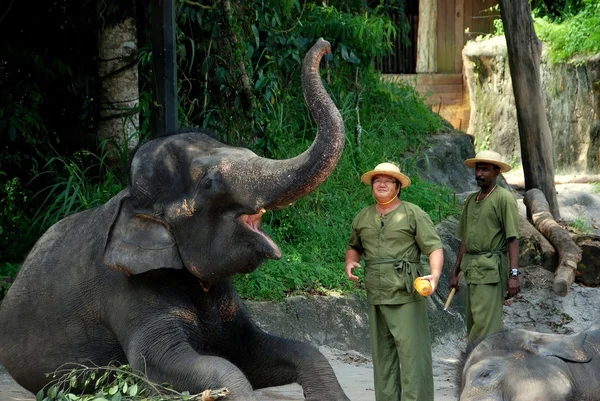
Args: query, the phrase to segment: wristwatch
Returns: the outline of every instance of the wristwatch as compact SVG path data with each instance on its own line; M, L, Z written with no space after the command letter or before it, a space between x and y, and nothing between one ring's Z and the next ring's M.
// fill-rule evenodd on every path
M520 273L518 269L516 268L511 268L509 273L509 277L514 278L518 277L518 276Z

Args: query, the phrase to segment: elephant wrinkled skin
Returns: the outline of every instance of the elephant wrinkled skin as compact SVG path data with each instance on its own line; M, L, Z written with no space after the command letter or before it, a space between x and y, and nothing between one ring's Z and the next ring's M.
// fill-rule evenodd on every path
M486 337L465 354L460 379L460 401L600 401L600 325L595 325L580 333L571 335L546 334L523 330L502 331Z
M128 363L135 369L145 372L152 381L171 383L175 389L197 393L206 389L229 388L231 400L256 400L253 389L298 382L303 388L307 400L348 400L326 359L314 346L266 334L250 320L232 284L232 274L252 272L267 258L281 258L279 247L261 230L261 217L265 211L284 207L315 189L332 173L342 152L345 136L342 117L323 87L319 67L321 57L330 51L330 44L321 39L306 54L302 68L303 88L308 107L317 124L318 132L312 146L302 154L287 160L271 160L260 157L248 150L224 145L202 132L184 132L155 139L140 147L132 161L129 186L102 206L69 216L51 227L34 246L0 307L0 362L20 385L35 393L48 383L46 375L67 362L105 366L113 362Z

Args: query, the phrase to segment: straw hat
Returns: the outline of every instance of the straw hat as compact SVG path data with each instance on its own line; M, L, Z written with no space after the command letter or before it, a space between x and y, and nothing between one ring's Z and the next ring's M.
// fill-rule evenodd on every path
M361 178L362 182L368 185L372 185L372 177L379 174L387 175L395 178L400 181L401 188L406 188L411 185L411 180L405 175L401 173L399 168L395 164L385 162L377 165L374 170L369 171L363 174Z
M475 158L466 159L464 163L469 167L475 168L476 163L489 163L498 166L501 170L502 174L511 170L511 166L508 164L502 161L502 158L500 154L493 151L485 150L477 153Z

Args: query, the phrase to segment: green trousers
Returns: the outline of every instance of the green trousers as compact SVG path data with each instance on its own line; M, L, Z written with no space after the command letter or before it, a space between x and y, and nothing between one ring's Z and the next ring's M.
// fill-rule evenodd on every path
M416 302L397 305L369 305L368 311L370 326L371 346L374 370L374 381L376 401L434 401L434 394L431 343L427 313L427 300L423 299Z
M502 282L496 284L468 284L466 319L468 340L473 341L493 333L500 331L502 327L504 294Z

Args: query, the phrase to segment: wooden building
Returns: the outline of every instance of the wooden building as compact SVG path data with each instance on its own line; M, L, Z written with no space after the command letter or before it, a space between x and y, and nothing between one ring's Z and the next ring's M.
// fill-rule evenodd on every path
M468 126L469 102L463 81L462 66L462 50L467 41L494 31L493 21L500 18L499 11L496 7L499 0L406 0L405 7L406 22L410 25L407 44L402 37L397 37L393 53L376 61L375 67L384 73L385 79L407 81L415 86L418 91L426 97L426 101L433 109L451 122L455 128L466 130ZM392 15L392 19L397 22L405 16Z

